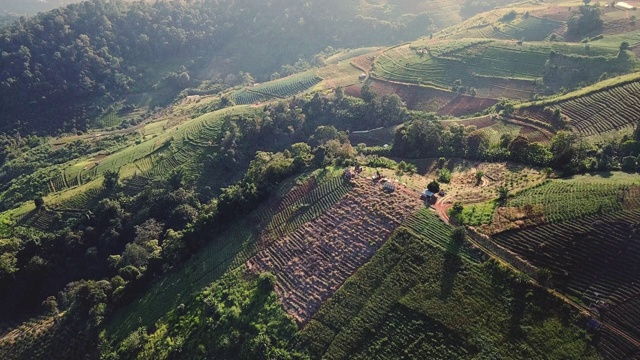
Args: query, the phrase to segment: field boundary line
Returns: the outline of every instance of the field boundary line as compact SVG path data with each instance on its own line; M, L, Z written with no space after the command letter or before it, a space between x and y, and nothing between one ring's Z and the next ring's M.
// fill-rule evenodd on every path
M492 242L490 239L485 239L479 234L472 230L468 230L466 239L482 251L493 259L506 266L516 272L520 272L526 274L530 279L530 281L533 285L545 290L548 293L556 297L577 310L584 316L592 318L598 318L598 321L608 330L622 337L631 343L638 349L640 349L640 341L617 326L605 323L599 317L594 315L586 306L581 305L564 295L553 289L538 282L535 276L524 270L520 270L517 266L502 258L496 253L483 245L482 243ZM523 265L527 263L515 256L516 262L522 261ZM498 246L496 243L492 245ZM536 268L532 265L528 265L530 266Z

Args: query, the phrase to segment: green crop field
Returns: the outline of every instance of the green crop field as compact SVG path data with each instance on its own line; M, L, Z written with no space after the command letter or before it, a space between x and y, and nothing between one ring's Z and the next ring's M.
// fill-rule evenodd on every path
M607 47L613 50L618 50L621 43L626 42L632 47L640 44L640 31L636 30L637 31L633 31L620 34L608 35L603 36L602 39L592 41L592 44L596 44L601 47Z
M425 83L440 87L448 87L452 85L454 81L461 78L466 82L470 82L471 78L462 64L456 61L441 59L437 59L427 54L420 55L398 56L395 52L387 51L379 57L374 65L374 72L376 76L385 79L413 83Z
M453 33L448 34L447 38L452 39L477 38L515 40L536 41L545 40L551 33L562 25L562 22L550 19L545 19L533 16L527 16L519 15L515 20L504 23L503 22L475 24L457 29Z
M234 92L230 95L230 99L236 104L243 105L252 104L265 101L269 99L266 95L254 92L246 89L242 89Z
M114 110L104 115L96 118L89 124L91 129L95 129L112 128L117 126L121 124L123 120L121 117L120 118Z
M494 201L490 201L485 203L466 205L459 217L463 224L471 226L477 226L490 223L492 221L494 212L498 204Z
M42 191L45 195L45 201L52 211L33 213L26 217L22 214L19 223L23 226L32 225L45 230L48 224L62 224L70 213L87 209L86 206L94 204L101 198L102 190L98 189L102 174L110 170L119 171L121 180L125 185L125 193L133 193L140 190L150 178L166 176L173 170L194 160L204 151L209 148L220 130L221 120L226 116L237 116L258 111L248 107L238 106L206 114L173 128L167 129L163 134L132 145L95 160L75 160L63 165L53 165L41 171L46 180Z
M451 241L451 228L442 223L431 214L424 214L421 218L424 224L420 233L400 229L378 252L371 261L356 272L326 304L296 338L295 342L300 349L308 349L313 358L339 359L426 358L456 359L501 358L544 358L552 354L549 358L582 359L597 359L596 354L584 333L578 326L582 320L576 321L576 325L563 326L560 314L546 311L559 306L559 302L548 295L523 283L516 283L514 277L491 262L481 265L460 255L466 251ZM547 354L540 353L541 344L545 344Z
M322 81L322 78L318 77L314 72L309 71L276 80L235 91L230 96L231 100L240 105L245 104L250 104L263 101L274 98L287 98L306 91Z
M412 44L388 49L378 59L374 66L375 76L385 79L413 83L423 83L449 89L457 79L464 85L482 88L502 85L500 81L509 79L532 82L543 77L546 64L552 50L560 54L575 56L575 61L586 62L591 67L600 67L604 73L612 66L609 60L616 57L617 50L594 44L587 50L583 44L575 44L551 42L525 42L520 45L513 41L506 41L471 39L462 40L418 41Z
M479 129L477 131L485 135L490 142L491 143L499 143L500 139L503 134L508 134L512 136L517 136L520 132L522 128L521 126L504 122L499 122L490 126Z
M547 222L552 223L578 219L589 215L600 214L605 214L626 209L634 209L640 207L640 186L629 183L624 184L604 183L593 182L587 183L559 180L549 180L539 185L521 192L507 202L509 206L540 205L544 206L544 211Z
M325 63L330 65L337 64L343 61L349 60L353 58L374 52L379 48L376 47L366 47L362 48L352 49L340 52L325 59Z
M256 109L251 109L245 106L238 106L217 111L200 116L176 127L168 129L163 134L108 156L101 160L98 165L91 169L93 173L99 175L108 170L117 170L126 165L135 164L136 170L146 177L154 177L168 174L171 170L180 167L193 159L208 146L213 145L212 142L219 131L222 119L226 116L238 116L244 114L255 113Z

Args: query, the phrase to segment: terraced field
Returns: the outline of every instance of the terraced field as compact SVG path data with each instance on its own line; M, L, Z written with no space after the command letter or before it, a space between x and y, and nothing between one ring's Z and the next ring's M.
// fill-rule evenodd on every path
M322 303L333 294L344 281L369 259L403 220L423 206L418 196L414 193L401 188L390 194L383 192L379 185L372 183L370 178L357 178L354 182L354 188L346 196L318 218L305 224L292 233L279 239L275 244L261 251L247 263L249 268L257 272L270 271L277 276L277 292L281 297L285 310L301 324L305 324L315 313Z
M443 107L438 110L438 115L445 115L458 117L476 113L486 109L498 103L498 100L493 99L461 95L448 103Z
M442 121L445 126L453 124L468 126L475 126L478 132L484 134L491 144L499 142L502 135L507 134L514 136L521 135L527 138L532 142L548 143L552 136L549 131L520 122L510 122L494 119L489 115L468 119L452 120Z
M464 65L457 61L445 59L438 59L425 53L420 55L406 54L399 53L397 47L386 51L378 57L373 69L376 77L389 80L417 84L429 84L437 87L448 88L458 79L462 80L466 84L471 83L473 79L464 66ZM405 48L400 50L405 50L409 47Z
M557 29L563 25L561 21L533 16L524 17L522 13L515 20L504 23L502 22L486 23L470 26L466 26L456 30L446 36L450 39L476 38L515 40L536 41L540 41L544 40Z
M545 347L562 359L577 348L581 359L598 359L594 350L579 334L580 321L563 329L559 314L548 313L539 319L539 307L553 307L558 304L547 294L516 281L493 267L491 263L484 265L465 257L466 250L451 240L451 228L427 210L421 212L419 218L420 225L410 225L411 230L401 227L370 261L356 272L320 309L296 339L300 347L308 349L313 359L381 359L402 357L412 359L545 358L536 344L546 343ZM524 332L515 336L509 334L514 324ZM513 309L526 309L521 313Z
M242 89L231 94L230 99L235 103L239 105L253 104L265 101L269 99L266 95L245 89Z
M493 124L493 125L479 129L478 131L482 133L489 139L490 143L499 143L500 139L503 134L508 134L515 137L521 132L521 126L509 123L503 122L497 122Z
M446 127L453 125L462 125L466 127L469 126L475 126L477 130L489 127L495 124L497 120L493 119L492 115L487 115L485 116L477 117L465 119L443 120L441 123Z
M563 115L567 116L573 129L581 136L592 136L619 130L630 130L634 128L640 115L640 81L633 81L616 86L613 86L581 96L561 101L551 101L542 105L532 105L518 110L518 115L542 122L550 123L551 120L544 110L545 107L559 108Z
M63 225L63 219L60 213L46 210L34 210L17 218L16 223L20 226L27 228L28 231L36 230L41 231L49 231L52 229L60 229Z
M371 90L376 93L381 95L388 94L386 95L397 94L403 100L408 108L412 110L417 110L433 112L437 111L451 101L456 98L456 94L431 87L407 85L373 79L369 84ZM356 97L360 97L362 85L356 84L345 89L345 94Z
M331 65L339 63L343 61L352 59L357 58L370 53L374 52L379 48L373 47L363 47L365 48L360 48L347 50L336 54L329 57L325 59L325 63Z
M543 205L546 222L553 223L577 219L590 215L611 213L613 212L640 208L640 186L631 184L598 183L598 182L587 183L558 180L549 180L544 183L519 193L513 198L509 200L508 205L516 207L527 205Z
M95 129L112 128L117 126L121 124L123 120L121 117L119 117L115 111L112 111L107 114L97 118L89 124L90 128Z
M93 208L105 194L105 190L100 186L89 188L78 193L71 197L55 201L55 203L49 206L56 211L81 213Z
M236 104L241 105L251 104L274 98L287 98L303 92L311 88L323 80L313 72L307 72L294 75L281 79L262 84L259 84L252 87L239 90L232 93L230 97Z
M487 115L478 117L462 119L444 120L441 123L446 127L453 125L474 126L478 132L483 133L491 143L495 143L499 141L503 131L512 135L522 135L529 139L529 141L534 142L547 143L550 139L548 132L542 132L542 131L532 127L516 124L504 122L494 119L492 115Z
M61 172L51 178L48 189L52 192L58 192L90 182L109 170L131 169L130 173L120 174L124 177L139 176L134 182L150 177L165 176L173 170L191 161L204 150L216 146L213 142L220 130L221 120L226 116L234 117L258 111L245 106L237 106L206 114L170 129L161 135L146 140L141 143L111 154L99 157L99 161L92 161L69 165ZM126 184L131 181L125 179Z
M91 333L78 322L68 317L61 316L55 322L53 317L41 317L24 323L4 336L0 340L0 358L8 360L29 358L42 359L55 357L66 358L82 358L90 351L86 346L90 343Z
M374 66L374 74L377 78L416 84L427 84L446 89L451 88L456 82L463 85L478 88L482 96L504 87L507 80L515 81L513 85L516 90L524 91L531 90L536 80L541 78L545 72L545 65L552 50L561 54L581 56L582 61L588 61L591 66L601 66L604 70L612 66L606 60L616 56L617 52L608 47L592 45L588 50L581 44L575 44L551 42L526 42L519 44L514 41L463 39L461 40L421 40L414 43L388 49L379 56ZM505 89L504 96L511 97L509 91ZM515 93L513 97L522 98L522 94ZM524 89L519 89L517 85L523 85Z
M622 327L635 337L640 338L640 330L637 326L640 314L632 306L637 300L639 292L637 278L640 268L637 259L640 254L640 238L637 230L640 219L640 210L634 210L601 215L555 224L545 225L534 228L504 233L493 238L496 243L518 254L537 267L549 269L552 273L551 280L552 286L568 294L573 298L588 306L601 299L609 304L608 308L600 307L599 313L609 322ZM611 345L608 351L613 352L609 358L625 358L630 355L629 346Z

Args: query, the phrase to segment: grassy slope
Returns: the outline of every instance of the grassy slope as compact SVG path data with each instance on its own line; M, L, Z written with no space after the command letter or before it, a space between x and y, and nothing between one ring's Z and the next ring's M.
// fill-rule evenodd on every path
M380 56L375 66L377 76L391 80L415 83L420 82L444 88L450 88L456 79L461 79L463 84L480 88L491 85L492 81L496 79L533 81L543 76L544 68L551 50L564 54L580 56L593 57L594 66L606 67L606 60L595 56L615 57L617 50L595 44L587 51L582 44L547 42L524 42L521 46L512 41L477 39L465 39L461 40L420 40L411 44L390 48ZM421 54L416 50L425 48L430 54Z

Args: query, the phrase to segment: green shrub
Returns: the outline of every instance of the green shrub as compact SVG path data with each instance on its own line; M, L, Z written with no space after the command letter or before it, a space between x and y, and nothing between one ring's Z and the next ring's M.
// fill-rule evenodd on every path
M441 182L445 183L449 183L450 182L452 177L451 172L451 171L445 168L438 170L438 180Z

